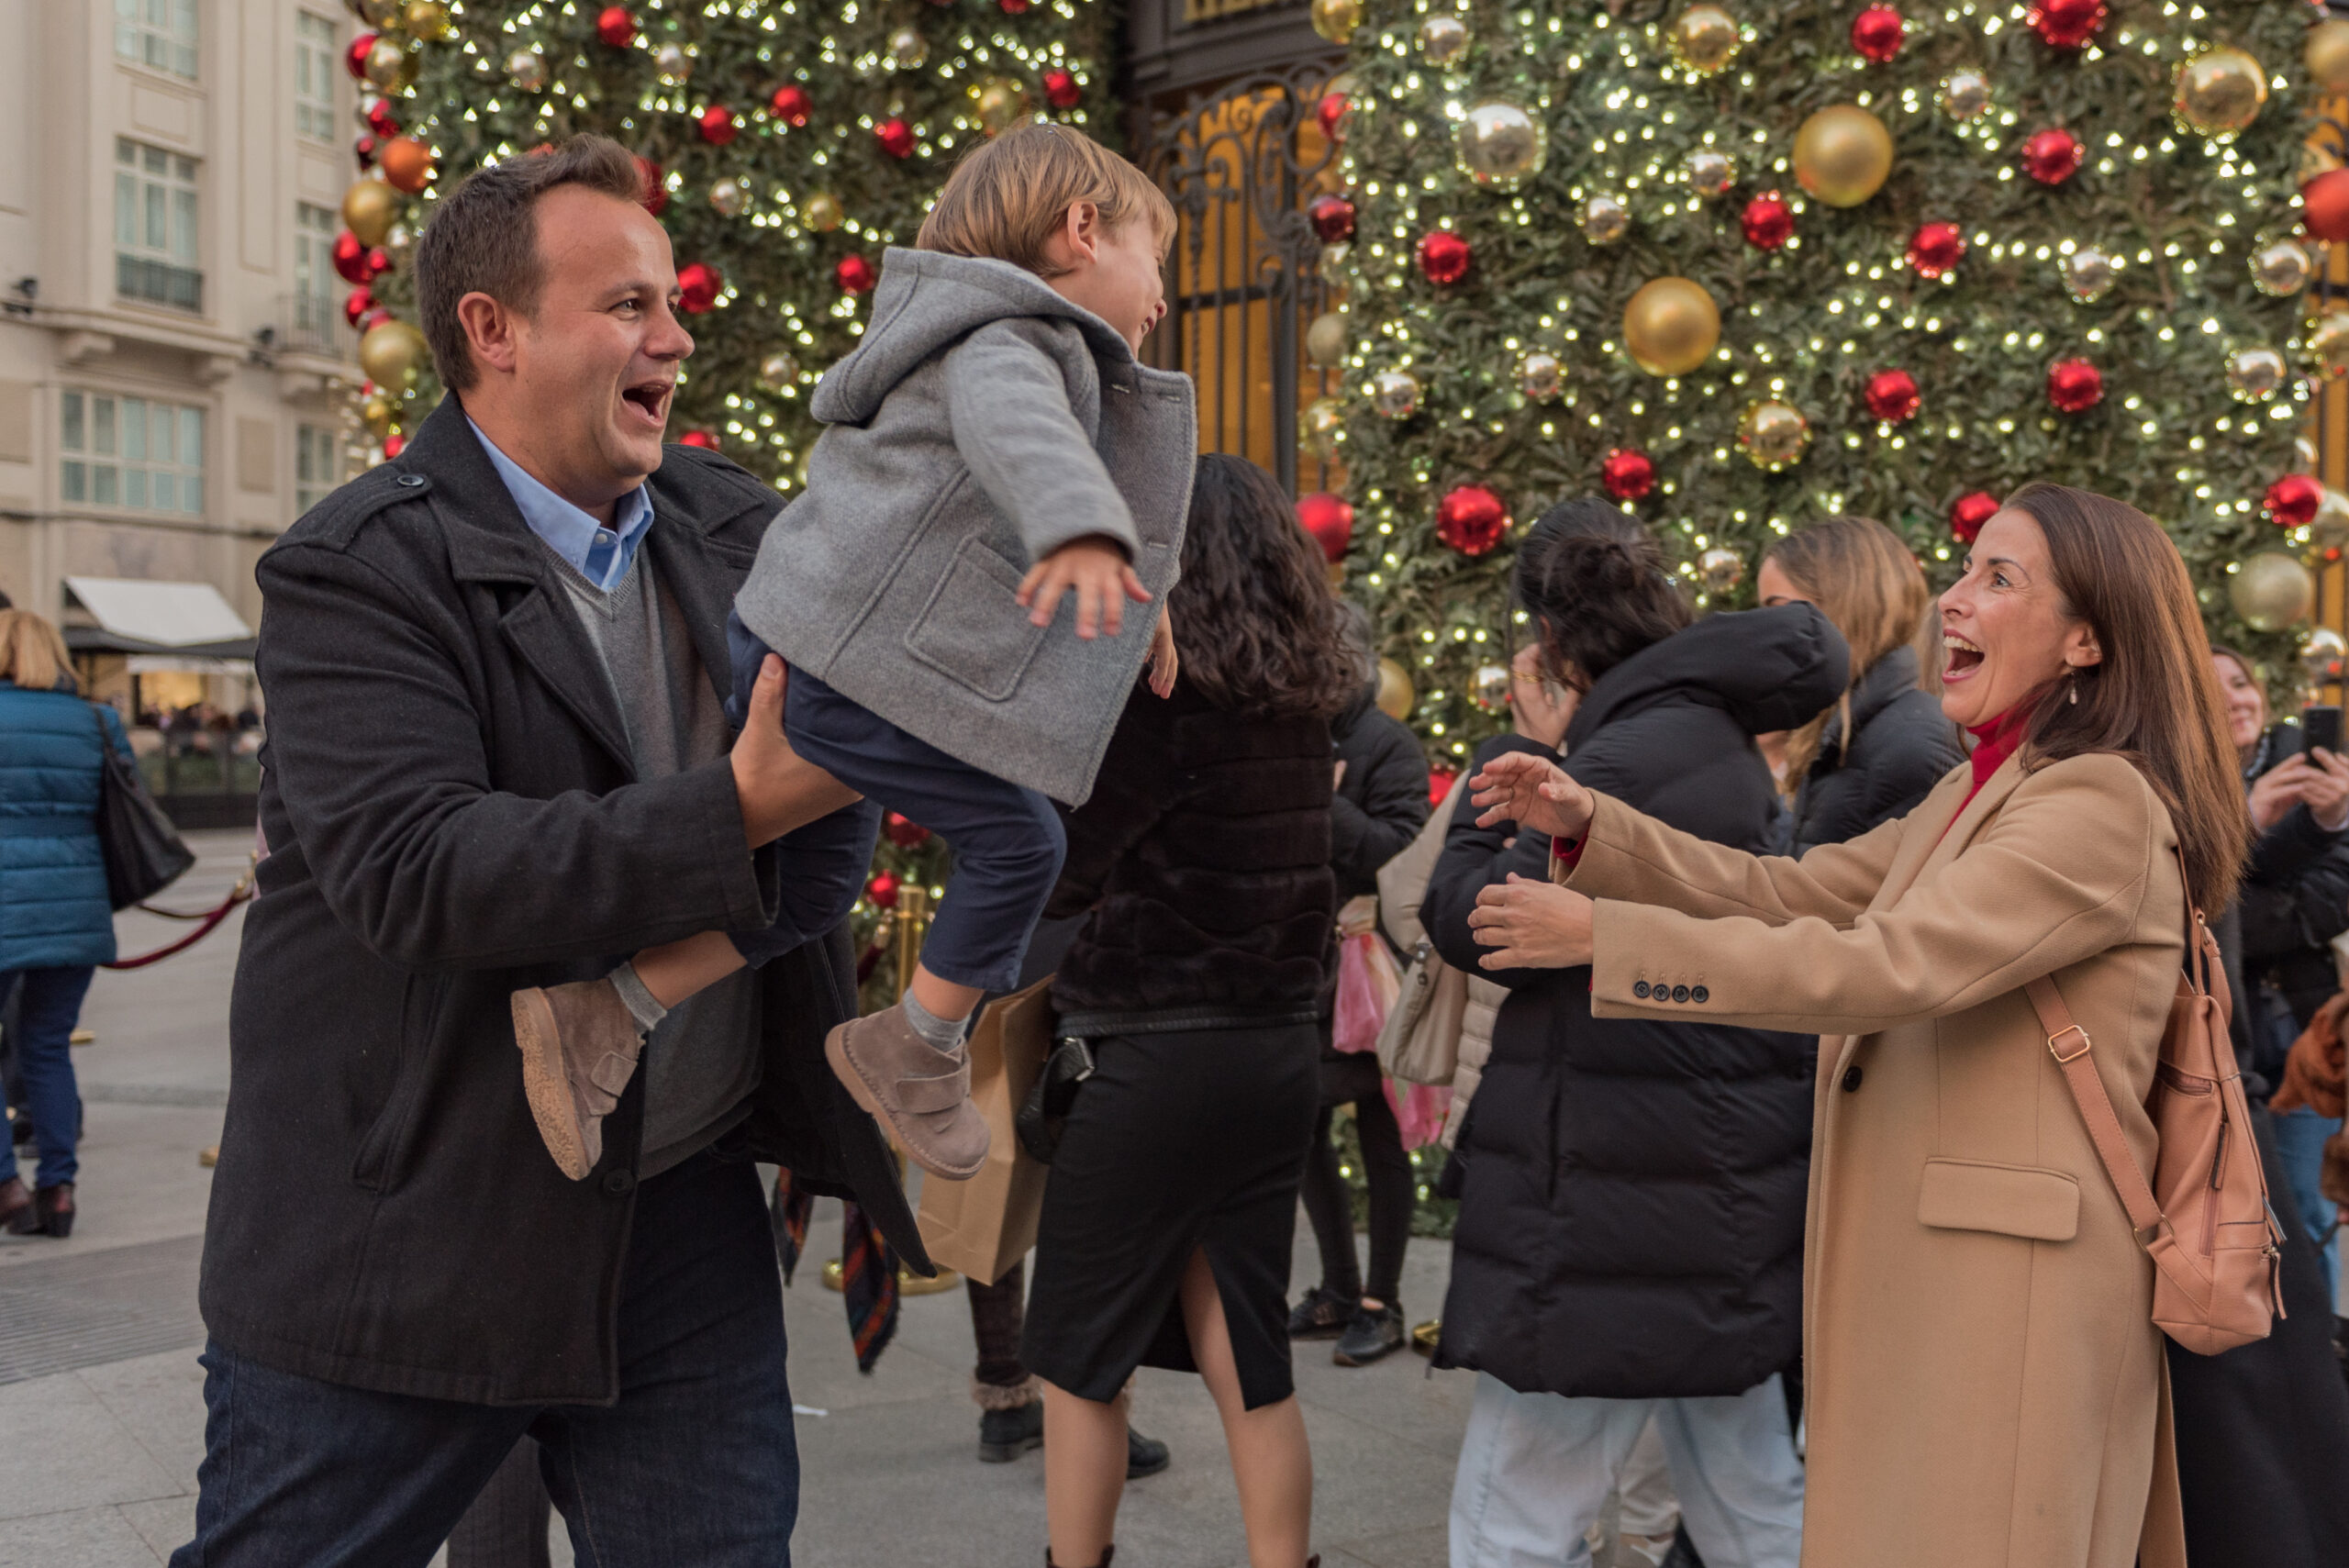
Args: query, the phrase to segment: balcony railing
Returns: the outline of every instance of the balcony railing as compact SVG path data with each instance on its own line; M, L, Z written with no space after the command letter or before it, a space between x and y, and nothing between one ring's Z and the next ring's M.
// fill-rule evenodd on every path
M278 350L339 361L349 359L354 337L343 319L341 299L324 295L297 293L279 296L274 346Z
M124 298L142 300L195 313L202 312L203 277L202 272L131 255L117 253L117 294Z

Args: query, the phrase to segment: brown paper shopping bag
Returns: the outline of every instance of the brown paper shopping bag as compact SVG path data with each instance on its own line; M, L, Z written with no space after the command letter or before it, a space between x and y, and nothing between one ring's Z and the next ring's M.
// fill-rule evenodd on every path
M985 1284L996 1282L1034 1246L1047 1168L1027 1154L1014 1130L1015 1114L1029 1094L1051 1048L1052 1021L1049 978L986 1006L969 1041L972 1097L991 1130L989 1153L978 1173L961 1183L928 1175L922 1184L918 1218L923 1240L933 1261Z

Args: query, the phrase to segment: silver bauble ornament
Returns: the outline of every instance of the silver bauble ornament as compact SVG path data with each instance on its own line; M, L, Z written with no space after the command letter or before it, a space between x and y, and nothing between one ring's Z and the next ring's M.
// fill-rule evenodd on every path
M1691 189L1701 197L1718 197L1729 189L1734 179L1734 164L1728 155L1715 149L1704 148L1690 153L1686 161L1685 172Z
M1371 378L1370 399L1373 409L1382 417L1397 421L1410 417L1418 409L1421 389L1418 380L1407 372L1390 370L1377 373Z
M1343 405L1335 397L1325 396L1309 403L1301 413L1299 427L1302 447L1325 464L1335 460L1338 447L1338 434L1343 424Z
M2343 654L2349 654L2349 643L2345 643L2341 634L2332 628L2320 627L2311 631L2297 656L2303 680L2310 686L2332 684L2341 680Z
M2308 526L2311 546L2323 552L2339 552L2349 549L2349 495L2326 485L2315 515Z
M708 195L709 206L722 217L731 218L740 215L747 205L750 194L742 182L730 176L721 178L712 183Z
M1418 36L1420 51L1430 62L1439 65L1449 64L1464 52L1470 40L1469 32L1464 21L1456 16L1431 16L1420 24Z
M550 79L550 69L545 57L534 49L523 48L513 50L506 59L505 69L510 81L519 89L534 93L544 90Z
M2308 250L2295 239L2284 238L2266 241L2255 249L2249 259L2250 271L2258 292L2272 297L2284 297L2304 290L2315 274L2315 263Z
M656 73L664 83L671 85L682 84L691 77L696 61L681 44L672 41L660 45L652 53Z
M1459 168L1479 184L1496 190L1509 190L1541 171L1547 158L1547 130L1541 121L1519 105L1499 100L1489 100L1472 106L1464 116L1455 133L1455 155Z
M1939 97L1941 107L1950 117L1962 123L1971 120L1988 107L1991 100L1991 87L1988 80L1979 70L1964 68L1952 72L1942 81Z
M1594 245L1607 245L1618 241L1627 233L1631 224L1631 213L1620 200L1608 194L1588 197L1577 213L1577 224L1586 239Z
M1708 595L1720 595L1732 592L1743 580L1746 569L1744 558L1735 550L1716 546L1702 552L1697 562L1699 580Z
M1563 389L1565 369L1558 356L1545 350L1535 350L1528 352L1520 360L1517 374L1518 387L1528 398L1537 402L1549 402L1559 396Z
M2234 398L2246 403L2258 403L2274 397L2288 383L2289 372L2285 357L2275 349L2262 345L2237 349L2227 356L2225 376Z
M1508 667L1495 662L1477 666L1472 676L1472 695L1478 707L1488 714L1499 714L1508 709L1513 685L1513 674Z
M799 375L799 365L795 356L788 351L777 350L762 358L759 370L760 384L770 390L782 391L796 385Z
M907 70L918 69L929 59L930 46L926 38L919 30L910 28L901 28L891 34L886 44L890 61L900 69Z
M2118 264L2112 255L2094 246L2082 246L2059 260L2059 264L2065 290L2074 300L2080 303L2094 303L2110 291L2115 281Z

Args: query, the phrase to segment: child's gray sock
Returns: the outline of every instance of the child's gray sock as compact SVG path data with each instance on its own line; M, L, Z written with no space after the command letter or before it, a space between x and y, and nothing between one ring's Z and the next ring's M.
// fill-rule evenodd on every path
M920 1004L909 989L903 998L903 1006L907 1021L918 1037L941 1053L951 1053L963 1040L969 1018L943 1019L931 1013Z
M654 998L635 969L632 962L621 965L608 978L640 1028L648 1035L666 1016L668 1010Z

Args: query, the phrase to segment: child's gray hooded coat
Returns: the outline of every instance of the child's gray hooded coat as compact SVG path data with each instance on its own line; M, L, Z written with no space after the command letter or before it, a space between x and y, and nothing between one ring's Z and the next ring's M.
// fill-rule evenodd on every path
M806 491L772 523L736 608L748 628L785 660L897 727L980 769L1072 805L1083 803L1146 656L1159 611L1175 579L1197 448L1190 379L1141 366L1119 334L1021 268L998 261L890 249L863 342L820 379L811 412L829 426L811 452ZM1123 634L1083 642L1074 633L1074 601L1065 599L1049 628L1033 627L1014 595L1031 562L1084 535L1108 535L1124 546L1152 602L1128 606Z

